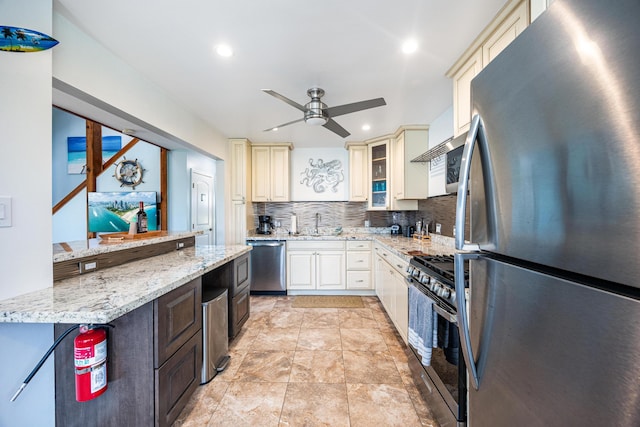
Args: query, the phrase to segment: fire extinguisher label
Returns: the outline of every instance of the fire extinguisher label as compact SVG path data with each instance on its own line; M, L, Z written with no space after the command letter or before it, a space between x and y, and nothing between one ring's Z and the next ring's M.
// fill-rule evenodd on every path
M106 361L99 365L92 368L91 373L91 393L95 393L105 387L107 383Z
M93 365L102 361L106 359L107 355L107 342L106 340L99 343L94 346L85 347L81 348L76 348L74 352L75 367L84 367Z

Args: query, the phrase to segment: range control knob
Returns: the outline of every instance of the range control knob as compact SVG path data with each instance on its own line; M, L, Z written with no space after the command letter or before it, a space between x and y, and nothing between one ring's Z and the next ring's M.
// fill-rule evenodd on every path
M441 286L437 281L433 280L432 279L430 286L431 291L437 294L439 289L441 288Z
M406 271L409 275L413 275L414 267L410 265L408 265L406 269Z
M430 281L430 276L427 275L423 273L421 273L419 279L420 283L425 284L423 285L428 285Z
M421 273L418 269L414 269L412 273L410 274L414 277L418 277L422 274Z
M451 294L451 290L449 288L443 287L442 289L441 287L440 293L439 295L444 298L447 299L449 298Z

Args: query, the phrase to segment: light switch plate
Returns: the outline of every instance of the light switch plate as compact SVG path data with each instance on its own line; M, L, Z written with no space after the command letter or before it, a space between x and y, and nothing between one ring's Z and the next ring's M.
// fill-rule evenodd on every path
M12 197L0 196L0 227L12 227Z

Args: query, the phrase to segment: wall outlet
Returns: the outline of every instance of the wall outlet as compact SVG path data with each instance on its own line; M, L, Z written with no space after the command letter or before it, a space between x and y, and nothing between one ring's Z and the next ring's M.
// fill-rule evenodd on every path
M440 223L436 223L435 226L435 233L437 234L441 234L441 225Z

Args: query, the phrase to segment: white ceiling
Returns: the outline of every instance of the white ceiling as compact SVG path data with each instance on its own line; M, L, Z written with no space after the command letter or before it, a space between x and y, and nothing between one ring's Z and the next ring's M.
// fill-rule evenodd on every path
M227 137L247 137L254 142L293 142L295 147L342 147L345 141L357 141L391 133L404 124L429 124L452 104L452 82L443 75L504 4L506 0L325 0L321 2L286 0L56 0L53 7L81 28ZM305 91L315 85L327 92L322 99L329 107L383 96L388 105L337 117L336 121L352 134L344 139L324 128L298 123L268 133L264 129L301 118L303 113L260 90L271 89L303 105L309 100ZM409 57L401 52L401 44L409 36L419 42L418 51ZM214 53L214 46L224 42L235 48L232 58L222 58ZM366 122L372 126L368 132L360 129Z

